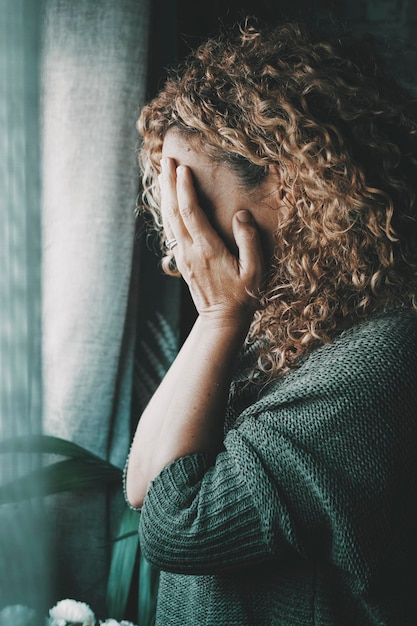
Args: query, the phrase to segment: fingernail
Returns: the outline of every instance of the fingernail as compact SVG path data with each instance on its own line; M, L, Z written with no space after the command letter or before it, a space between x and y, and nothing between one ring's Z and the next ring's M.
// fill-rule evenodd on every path
M242 210L236 213L237 217L237 218L240 222L244 223L248 223L252 221L252 216L250 212L246 210Z
M185 172L185 167L180 165L176 169L177 176L183 176Z

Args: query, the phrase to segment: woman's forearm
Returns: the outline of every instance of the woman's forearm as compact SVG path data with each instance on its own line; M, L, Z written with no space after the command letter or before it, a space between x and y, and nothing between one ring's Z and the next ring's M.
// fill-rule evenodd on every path
M222 446L224 417L234 362L248 330L257 302L252 294L258 293L263 279L263 260L258 229L252 216L246 209L235 212L231 218L230 228L238 253L232 254L199 205L191 171L187 166L178 166L169 155L161 160L161 212L166 236L175 243L175 261L178 269L188 286L199 316L181 351L141 417L131 449L126 479L126 494L131 504L136 507L141 506L150 483L168 463L182 456L197 452L217 452ZM174 134L171 138L172 147L164 141L165 152L178 147L178 137Z
M126 479L126 490L129 501L135 507L141 506L150 482L170 462L182 456L196 452L217 452L222 448L224 416L234 362L250 325L242 320L229 323L199 317L176 359L142 415L132 445Z

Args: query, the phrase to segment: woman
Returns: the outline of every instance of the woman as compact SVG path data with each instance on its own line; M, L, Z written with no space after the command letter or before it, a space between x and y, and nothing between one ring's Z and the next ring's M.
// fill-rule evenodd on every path
M416 213L416 108L383 74L368 56L316 39L291 24L266 33L246 24L234 38L210 40L199 48L142 113L138 126L143 137L141 156L146 203L165 240L164 270L182 276L188 285L199 315L180 353L140 419L131 450L126 477L126 494L131 505L142 510L139 530L143 555L162 569L157 612L157 625L259 626L413 624L417 613L412 603L415 591L409 565L415 566L417 354L416 348L417 238Z

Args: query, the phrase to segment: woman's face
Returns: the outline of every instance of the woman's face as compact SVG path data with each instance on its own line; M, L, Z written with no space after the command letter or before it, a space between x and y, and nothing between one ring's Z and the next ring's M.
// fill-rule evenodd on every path
M232 217L237 211L245 209L251 212L260 230L262 243L266 258L271 258L274 250L275 235L278 223L278 210L284 208L280 200L277 177L271 174L256 188L247 190L234 172L225 165L214 161L179 131L172 129L166 135L163 146L162 157L168 157L174 160L176 164L188 166L192 172L195 186L201 208L207 213L213 225L231 250L235 252L236 248L232 232Z

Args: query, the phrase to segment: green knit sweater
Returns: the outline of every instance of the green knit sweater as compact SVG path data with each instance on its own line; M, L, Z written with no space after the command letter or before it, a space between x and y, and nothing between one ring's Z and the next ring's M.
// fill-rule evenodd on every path
M344 332L331 344L316 348L297 369L264 386L245 384L244 373L255 357L252 350L245 353L231 388L223 451L214 458L199 453L179 459L166 467L152 483L142 509L139 531L142 551L147 559L162 569L157 611L157 626L353 626L382 625L405 626L417 623L416 587L417 413L417 322L415 314L401 309L376 315Z

